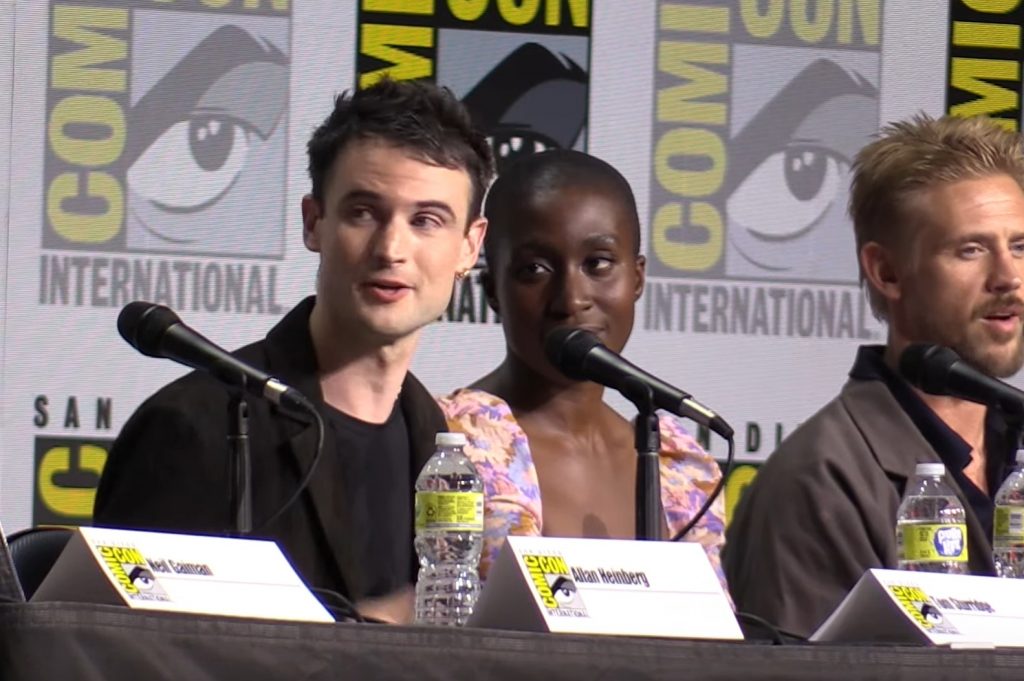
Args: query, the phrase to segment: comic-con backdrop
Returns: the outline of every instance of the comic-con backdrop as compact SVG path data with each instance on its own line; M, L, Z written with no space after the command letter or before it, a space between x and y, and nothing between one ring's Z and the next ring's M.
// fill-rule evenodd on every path
M119 339L114 323L122 305L140 299L166 304L219 344L233 348L259 337L289 307L313 290L317 259L302 246L299 205L308 184L303 145L338 93L382 77L432 80L452 88L486 130L501 167L524 155L555 147L583 149L615 164L631 182L638 200L650 278L625 355L712 406L735 426L739 460L755 464L842 385L857 345L885 339L859 291L853 238L845 211L851 157L882 123L916 113L990 114L1016 130L1020 120L1022 2L1012 0L394 0L0 0L0 250L6 257L0 281L0 519L8 532L35 523L88 523L96 484L115 434L144 396L185 370L171 362L143 357ZM504 355L501 328L472 276L457 286L448 313L425 334L413 368L439 394L478 378ZM731 504L755 471L752 464L736 470L727 489ZM721 458L725 443L711 438L707 447ZM629 413L616 395L609 402Z

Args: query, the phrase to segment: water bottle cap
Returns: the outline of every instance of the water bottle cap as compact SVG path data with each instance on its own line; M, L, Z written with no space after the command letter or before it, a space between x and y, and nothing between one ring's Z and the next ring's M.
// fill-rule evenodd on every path
M467 439L464 433L440 432L435 435L435 446L465 446L467 443Z
M918 476L945 476L945 465L941 463L917 463L915 471Z

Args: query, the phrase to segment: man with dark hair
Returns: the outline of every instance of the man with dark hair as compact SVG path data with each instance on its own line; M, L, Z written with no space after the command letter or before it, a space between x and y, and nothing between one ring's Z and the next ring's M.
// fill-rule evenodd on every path
M427 84L384 80L366 89L336 98L334 111L314 133L308 147L312 193L302 199L304 244L320 258L316 295L301 302L260 341L239 350L236 356L306 394L326 423L322 457L307 489L295 504L277 514L308 471L317 448L316 428L259 400L249 404L254 535L276 540L308 584L372 605L363 612L403 622L411 618L409 585L415 580L416 561L412 545L412 503L414 478L433 451L433 434L446 428L443 417L427 391L408 371L421 329L445 310L454 285L475 263L487 224L479 209L494 165L488 146L452 93ZM93 518L100 525L219 534L231 529L226 465L228 392L211 376L193 372L158 391L128 420L112 449L97 495Z
M1024 365L1024 289L1024 155L1019 135L986 118L929 117L923 115L886 126L855 158L850 204L861 276L874 314L889 324L886 346L861 346L842 392L784 440L742 496L728 530L723 558L729 585L738 610L758 615L785 630L804 636L813 633L869 568L897 568L896 516L901 497L918 463L945 463L946 479L965 505L967 536L960 556L973 574L992 575L993 496L1012 468L1020 428L996 410L954 397L925 394L905 381L897 371L902 352L914 342L952 347L966 363L993 377L1010 377Z

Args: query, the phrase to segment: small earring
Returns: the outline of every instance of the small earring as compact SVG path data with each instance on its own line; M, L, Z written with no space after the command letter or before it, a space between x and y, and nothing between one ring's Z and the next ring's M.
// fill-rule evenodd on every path
M465 278L468 274L468 270L460 270L455 273L455 276L457 280L461 280Z

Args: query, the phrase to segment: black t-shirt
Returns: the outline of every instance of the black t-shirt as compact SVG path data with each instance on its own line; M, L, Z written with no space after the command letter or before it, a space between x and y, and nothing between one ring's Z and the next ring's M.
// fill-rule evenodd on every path
M361 421L327 406L328 426L333 429L337 444L336 454L341 462L341 479L338 483L339 493L333 498L339 516L348 518L352 532L349 540L352 551L362 565L373 566L358 577L346 575L347 580L360 579L365 583L347 583L348 592L357 598L384 595L410 582L412 560L412 544L411 456L406 425L401 409L397 402L385 424L373 424Z

